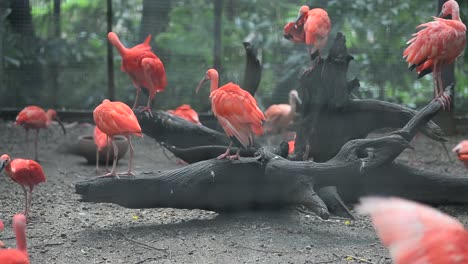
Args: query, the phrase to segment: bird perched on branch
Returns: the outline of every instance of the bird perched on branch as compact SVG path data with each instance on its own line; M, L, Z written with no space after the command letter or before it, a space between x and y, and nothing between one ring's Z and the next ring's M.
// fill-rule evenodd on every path
M212 110L226 134L232 139L236 139L242 147L247 148L253 144L253 135L263 135L263 130L262 123L265 119L264 115L258 107L255 99L251 94L244 90L239 86L231 82L219 88L219 79L218 72L214 69L209 69L204 77L200 82L196 88L196 93L206 81L211 80L210 97L212 106ZM219 160L227 157L231 159L239 159L240 147L234 156L229 156L233 142L231 141L225 153L218 156Z
M21 110L18 114L16 118L15 124L21 126L25 128L25 141L27 145L28 139L28 135L29 129L35 129L36 133L34 147L34 160L38 161L38 156L37 152L38 144L39 130L43 128L48 128L51 124L53 120L56 120L62 128L64 134L66 134L65 128L58 117L57 112L53 109L48 109L46 113L46 111L40 107L36 106L28 106Z
M201 125L198 114L195 110L191 108L191 106L187 104L184 104L180 106L173 110L168 110L167 112L171 114L175 115L184 119L192 123L199 125Z
M23 159L12 159L8 154L3 154L0 158L0 173L4 170L7 175L15 182L19 184L22 188L24 193L25 201L25 209L24 213L27 219L28 213L32 203L32 196L33 188L38 184L46 181L46 177L42 168L40 164L33 160Z
M116 176L118 179L118 175L116 172L116 166L118 154L118 148L114 140L114 136L118 135L122 135L127 138L130 150L130 155L128 169L127 173L123 173L120 175L134 175L132 171L132 166L134 150L131 140L131 134L142 137L142 131L138 121L133 111L126 104L116 101L112 102L107 99L105 99L100 105L96 107L93 113L94 122L99 129L108 136L109 140L113 147L113 151L114 155L112 171L102 176Z
M270 106L265 112L266 121L264 125L265 134L281 134L285 136L289 126L293 121L296 110L297 103L302 104L302 102L296 90L291 90L289 94L289 104L275 104Z
M384 245L389 248L391 257L394 264L412 264L416 263L445 264L455 264L468 263L468 232L458 220L443 213L433 208L414 202L398 198L388 198L369 197L361 199L361 204L355 209L358 213L370 215L378 236Z
M152 50L149 44L151 40L151 35L148 36L143 43L131 48L126 48L120 41L117 35L113 32L108 32L108 39L113 46L117 49L122 58L122 63L121 70L129 75L137 91L135 101L132 109L136 108L138 103L141 90L141 88L145 88L149 91L149 96L147 104L141 111L148 111L152 116L151 107L151 102L154 98L156 93L164 91L167 84L165 69L163 63L159 58Z
M422 29L413 35L413 37L407 42L408 46L403 53L403 58L405 58L410 70L416 69L419 78L429 73L433 72L434 95L437 99L439 94L443 94L445 88L441 78L442 66L453 63L462 52L465 46L466 40L466 27L460 19L459 6L455 0L450 0L445 2L438 17L434 17L434 21L422 24L416 27ZM451 103L444 103L443 107L449 107ZM451 15L451 19L445 19L443 18Z
M13 219L13 228L15 235L16 239L17 247L16 249L4 249L0 250L0 263L5 264L28 264L30 263L27 250L26 237L26 217L21 214L16 214Z

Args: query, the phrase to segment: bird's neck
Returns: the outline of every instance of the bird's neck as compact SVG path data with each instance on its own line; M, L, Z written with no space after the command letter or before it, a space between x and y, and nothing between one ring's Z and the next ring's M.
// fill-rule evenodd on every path
M218 90L219 84L219 79L217 78L212 78L211 81L210 89L210 93L216 90L217 88Z
M289 115L290 116L294 116L294 115L296 111L296 104L295 99L291 98L289 103L291 108Z
M25 229L26 228L22 227L15 226L14 229L16 230L14 230L16 238L17 245L17 249L27 254L27 249L26 238Z
M128 49L117 39L111 39L110 41L112 45L116 48L121 56L122 56L126 53Z

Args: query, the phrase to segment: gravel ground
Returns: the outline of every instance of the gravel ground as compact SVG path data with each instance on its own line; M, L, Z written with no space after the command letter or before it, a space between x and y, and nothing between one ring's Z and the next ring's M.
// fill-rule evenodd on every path
M311 215L306 215L293 209L271 212L249 212L220 215L211 211L170 209L127 209L116 205L80 203L74 191L74 183L95 176L94 165L88 165L82 157L61 153L57 150L64 144L77 141L77 135L91 134L92 128L84 123L69 127L67 136L62 135L58 127L53 127L46 133L42 131L39 146L40 161L47 176L47 182L38 186L34 191L33 203L30 222L27 227L28 247L32 263L62 263L66 264L111 263L321 263L390 263L388 251L380 245L368 218L360 217L355 221L335 218L325 221ZM448 160L439 143L435 143L421 136L414 143L417 152L407 150L399 158L423 169L459 174L466 174L464 167L452 156L452 161ZM22 189L6 177L0 177L0 219L5 221L6 230L0 234L0 238L8 246L15 247L15 242L11 227L12 216L23 209ZM158 144L149 137L135 139L135 171L144 171L175 168L181 166L175 158L167 159ZM31 158L33 153L27 154L23 130L13 126L11 122L0 122L0 150L13 156ZM444 206L439 208L468 224L468 215L466 206ZM452 148L463 137L451 137L447 147ZM128 154L119 165L119 170L126 170Z

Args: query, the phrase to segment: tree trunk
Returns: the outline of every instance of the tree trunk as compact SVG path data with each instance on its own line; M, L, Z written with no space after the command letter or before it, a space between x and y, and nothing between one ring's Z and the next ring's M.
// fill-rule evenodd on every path
M113 48L113 47L109 41L106 41L107 45L107 85L108 95L107 95L109 100L114 101L115 99L115 94L114 73ZM107 0L107 14L106 12L107 20L107 31L108 33L112 31L113 18L112 5L112 0Z
M213 57L214 59L213 64L213 68L214 68L219 71L217 72L222 72L222 18L223 4L223 0L213 0L214 6L214 38Z
M58 108L58 98L59 82L58 84L59 74L60 60L53 60L49 66L49 80L51 80L52 98L52 104L54 108ZM61 37L61 0L53 0L53 37L58 44Z

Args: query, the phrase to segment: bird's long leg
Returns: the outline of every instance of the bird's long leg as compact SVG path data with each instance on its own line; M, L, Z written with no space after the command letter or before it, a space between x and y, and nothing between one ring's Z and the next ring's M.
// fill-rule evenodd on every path
M39 133L39 129L36 129L35 143L34 148L34 160L37 161L38 161L37 152L38 145Z
M100 149L96 148L96 173L100 172L99 171L99 150Z
M140 112L146 111L149 112L150 116L153 117L151 107L151 102L153 98L152 99L150 95L148 98L148 101L146 107L142 108Z
M225 153L218 156L217 159L223 159L229 156L230 152L230 149L232 145L232 141L231 141Z
M24 193L25 205L25 209L23 214L27 217L26 218L27 220L28 210L28 193L25 186L21 185L22 188Z
M31 185L29 188L29 194L27 203L26 214L25 213L26 219L28 218L28 214L32 204L32 196L33 188Z
M110 145L109 147L110 139L108 135L106 139L107 141L107 148L106 163L106 171L109 172L109 165L110 149Z
M110 141L113 147L114 157L113 162L113 166L110 172L106 174L97 177L99 178L101 177L116 176L116 178L119 178L116 172L116 167L118 152L118 148L116 144L113 139L113 137L110 137Z
M127 173L121 173L118 175L129 175L133 176L135 175L132 171L132 166L134 153L134 149L132 144L131 141L131 135L128 135L126 136L130 150L130 156L128 165L128 169Z
M451 100L450 96L445 94L444 91L445 88L443 83L442 76L442 72L440 67L438 70L438 77L437 75L439 86L439 94L443 97L445 104L446 102L447 110L450 111L451 101Z
M135 86L137 90L135 101L133 106L132 109L133 110L135 109L139 100L140 95L141 91L141 88L139 86L135 85Z

